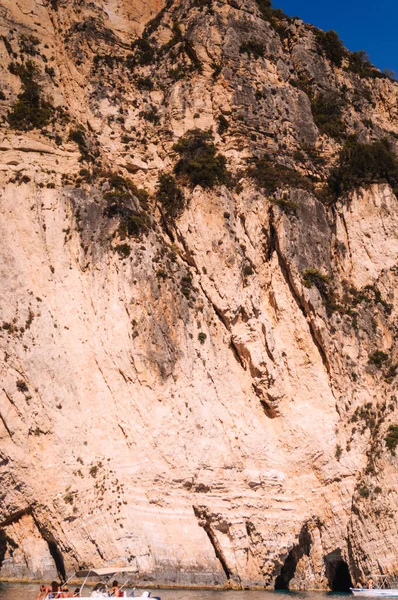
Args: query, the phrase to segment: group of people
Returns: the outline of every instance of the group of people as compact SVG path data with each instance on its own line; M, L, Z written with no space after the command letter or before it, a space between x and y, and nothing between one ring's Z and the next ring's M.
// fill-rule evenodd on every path
M373 589L374 585L374 583L372 579L370 577L369 579L365 584L360 581L357 582L356 587L358 589Z
M36 600L44 600L47 598L56 600L60 598L75 598L80 597L81 588L76 588L73 592L69 590L67 584L62 585L54 580L50 585L41 584L39 591L36 597ZM119 586L118 582L114 580L110 589L107 589L103 583L98 583L91 592L91 596L96 597L110 596L111 597L122 597L125 595Z
M107 589L103 583L99 583L96 585L91 593L91 597L98 597L98 596L102 597L106 596L115 597L123 597L125 594L119 586L118 581L114 580L110 589Z
M50 585L41 584L39 591L36 597L36 600L44 600L47 596L49 599L68 598L75 598L80 596L80 588L76 588L72 593L66 584L62 585L54 580Z

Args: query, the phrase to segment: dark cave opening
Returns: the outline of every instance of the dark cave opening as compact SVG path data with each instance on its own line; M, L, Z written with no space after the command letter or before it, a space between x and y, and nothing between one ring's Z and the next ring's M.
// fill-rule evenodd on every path
M304 526L300 533L298 544L293 547L289 553L281 569L280 574L275 581L275 590L289 590L289 586L290 580L294 577L297 565L302 556L310 554L311 546L311 538L306 525Z
M61 579L64 581L66 580L66 574L63 557L58 548L55 541L50 540L46 540L48 545L49 551L55 563L57 571Z
M7 548L6 537L5 531L2 529L0 529L0 570L4 560Z
M349 592L351 587L353 587L352 581L348 565L343 559L341 555L341 551L339 549L324 557L326 569L326 574L330 589L334 592Z

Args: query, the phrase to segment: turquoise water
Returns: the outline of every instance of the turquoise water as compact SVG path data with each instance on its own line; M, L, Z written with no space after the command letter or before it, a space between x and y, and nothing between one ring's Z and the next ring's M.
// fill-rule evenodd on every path
M351 594L344 594L320 592L289 592L255 591L220 591L198 590L152 590L151 595L156 596L160 596L162 600L334 600L338 600L342 597L352 598ZM8 583L0 583L0 600L35 600L39 585ZM136 595L140 595L141 590L136 589Z

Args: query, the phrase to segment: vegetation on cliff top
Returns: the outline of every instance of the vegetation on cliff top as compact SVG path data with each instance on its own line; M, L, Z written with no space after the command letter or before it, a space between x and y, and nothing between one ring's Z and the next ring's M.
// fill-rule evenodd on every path
M340 153L338 165L331 172L328 181L328 186L331 193L336 198L343 194L361 186L366 186L376 183L389 183L396 193L398 189L398 160L387 139L378 140L369 144L358 142L356 138L350 137L346 142Z

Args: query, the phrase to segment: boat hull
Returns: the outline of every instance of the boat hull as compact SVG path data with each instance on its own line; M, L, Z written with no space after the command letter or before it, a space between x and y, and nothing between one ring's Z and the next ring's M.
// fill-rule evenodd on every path
M398 597L398 589L365 589L358 588L354 589L350 589L354 596L379 597Z

